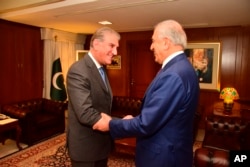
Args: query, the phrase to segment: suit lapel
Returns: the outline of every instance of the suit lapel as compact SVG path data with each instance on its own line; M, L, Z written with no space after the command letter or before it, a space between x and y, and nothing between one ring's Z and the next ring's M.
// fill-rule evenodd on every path
M87 64L91 70L94 76L97 76L97 81L100 85L100 86L104 91L104 92L109 94L112 98L112 90L108 79L107 77L106 70L104 67L105 73L105 78L107 86L107 88L103 80L99 71L94 63L88 54L86 56L87 61L86 59L86 62Z

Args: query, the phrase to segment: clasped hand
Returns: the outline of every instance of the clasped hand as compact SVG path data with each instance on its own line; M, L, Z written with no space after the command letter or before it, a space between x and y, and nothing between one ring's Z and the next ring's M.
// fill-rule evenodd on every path
M92 126L93 130L105 131L109 131L109 123L111 119L112 118L108 115L104 113L101 113L101 119L96 122L93 126L93 128Z
M104 113L101 113L101 119L96 122L93 126L93 128L92 126L93 130L97 130L105 132L105 131L109 131L109 123L112 118L110 118L112 117ZM132 115L128 115L123 118L124 119L132 119L133 117Z

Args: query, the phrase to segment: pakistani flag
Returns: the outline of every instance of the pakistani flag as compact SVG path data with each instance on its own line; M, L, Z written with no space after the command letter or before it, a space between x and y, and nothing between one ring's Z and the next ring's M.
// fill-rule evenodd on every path
M66 90L65 88L63 75L61 65L60 59L59 57L53 62L52 71L51 86L50 93L51 99L61 101L65 101L67 98Z

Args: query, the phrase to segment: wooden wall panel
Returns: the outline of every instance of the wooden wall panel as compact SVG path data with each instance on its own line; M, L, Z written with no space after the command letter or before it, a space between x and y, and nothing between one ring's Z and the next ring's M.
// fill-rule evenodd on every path
M0 48L1 52L0 57L0 78L1 82L0 93L0 105L8 102L42 96L42 90L43 86L42 82L43 74L43 46L42 41L40 38L40 28L6 21L0 20L0 31L1 35ZM221 89L226 86L234 86L238 91L242 101L250 100L250 81L249 77L250 67L250 27L233 26L231 27L222 27L200 28L185 29L189 42L194 41L204 42L219 41L222 43L221 65L220 70ZM151 41L152 31L145 31L143 32L126 32L120 33L121 35L120 47L118 49L118 54L121 55L122 61L122 68L119 70L109 69L108 73L113 91L114 96L129 96L131 91L130 89L131 79L131 62L135 53L131 49L138 44L143 43L147 43ZM200 104L207 108L212 105L214 102L219 100L219 91L200 90ZM142 68L144 73L149 73L153 71L157 71L157 69ZM88 36L85 47L85 49L89 49L90 36ZM25 67L23 71L25 71L20 73L20 68L21 66ZM159 66L151 66L151 68L159 68ZM145 54L144 49L141 54ZM210 111L205 111L205 113L212 112ZM132 48L130 44L134 45ZM139 58L143 61L143 58ZM147 80L146 82L151 82Z
M0 93L0 105L10 101L42 96L43 60L43 45L40 39L40 28L0 20L0 31L1 35L0 48L1 52L0 56L1 60L0 65L0 78L1 82ZM223 27L199 28L185 29L189 42L194 41L205 41L203 42L220 41L222 44L221 65L220 72L221 88L228 86L233 86L238 90L241 100L250 100L250 81L249 77L250 67L250 27L233 26L231 27ZM151 41L152 31L145 31L143 32L128 32L120 33L121 35L120 47L118 49L118 54L121 55L122 67L120 70L109 69L107 72L110 80L114 96L129 96L130 94L131 62L134 55L131 45L131 43L135 46L141 42L143 43ZM219 91L200 90L200 104L204 106L207 110L214 102L219 100ZM18 69L20 61L25 63L25 70L26 72L19 74L20 70ZM85 49L89 49L90 36L88 36L85 47ZM157 70L155 69L147 69L143 68L145 74L148 70ZM205 111L205 113L212 112L210 111ZM153 67L158 68L158 66Z
M229 86L234 86L235 88L235 80L236 72L235 74L236 65L236 61L237 55L236 57L237 47L237 42L238 38L237 31L234 31L238 29L236 28L224 28L224 30L222 32L220 28L218 32L220 42L221 40L222 46L221 67L221 79L222 87Z
M209 42L218 41L222 43L221 53L221 57L220 76L221 84L220 82L221 89L227 86L231 86L235 87L238 91L240 95L241 100L250 100L249 88L250 82L249 76L250 68L250 57L249 59L250 51L250 27L233 26L231 27L225 27L199 28L185 29L189 42L193 41L202 42L200 41ZM131 56L134 54L129 50L128 45L132 41L137 41L139 42L143 40L146 41L151 40L152 31L147 31L145 32L121 33L121 39L120 43L119 54L122 55L122 70L110 71L108 72L114 95L125 96L129 96L129 90L130 66ZM201 90L200 93L200 104L204 106L205 109L211 108L214 102L219 101L219 91ZM206 110L203 115L203 119L207 113L212 112Z
M11 22L3 20L0 20L0 35L1 33L0 48L1 51L0 56L0 79L1 83L0 90L0 105L16 101L34 98L42 97L43 83L43 44L40 33L40 28Z
M239 48L240 48L237 52L237 56L241 56L239 60L240 61L237 61L238 66L237 67L237 71L236 76L237 74L236 80L237 80L236 84L238 89L240 89L240 97L244 100L249 100L250 98L250 76L250 28L244 28L241 36L242 39L240 44L239 42Z
M132 43L140 42L151 41L152 31L146 31L144 32L128 32L120 33L121 35L121 39L119 43L118 54L121 55L121 69L108 69L107 72L114 95L119 96L129 96L130 92L130 82L131 84L130 77L131 71L130 67L131 65L130 63L132 58L131 56L133 51L129 50L129 44ZM84 48L89 50L89 43L91 38L91 34L87 36Z

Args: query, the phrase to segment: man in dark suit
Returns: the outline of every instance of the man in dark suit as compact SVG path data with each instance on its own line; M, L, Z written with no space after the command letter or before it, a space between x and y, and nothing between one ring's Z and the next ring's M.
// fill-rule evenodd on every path
M146 90L142 103L141 114L133 118L132 116L128 116L123 119L113 119L107 124L97 125L92 128L104 131L110 130L111 136L116 139L135 136L137 138L136 149L136 167L192 167L193 153L192 147L193 143L193 122L199 95L199 83L194 69L183 51L187 43L186 35L182 27L178 22L171 20L167 20L156 25L152 38L151 50L154 51L155 61L162 65L162 68ZM110 116L104 115L106 117Z
M112 100L112 91L109 82L105 73L104 74L104 81L99 70L102 67L106 65L111 64L113 56L117 54L117 48L119 44L120 35L112 29L107 27L103 27L95 32L92 37L90 44L90 51L81 59L73 64L70 68L67 75L67 90L69 99L68 112L67 145L71 162L73 167L107 167L107 158L113 146L113 140L108 132L93 131L92 126L101 121L101 112L110 115Z

